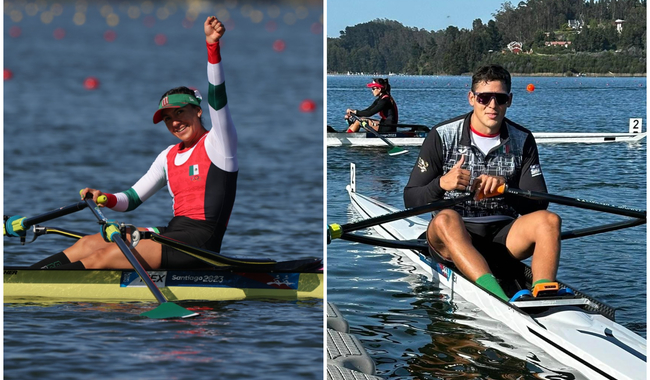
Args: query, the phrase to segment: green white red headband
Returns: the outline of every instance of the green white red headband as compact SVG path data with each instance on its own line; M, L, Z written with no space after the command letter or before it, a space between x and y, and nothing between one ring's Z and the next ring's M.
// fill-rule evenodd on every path
M173 94L164 97L159 104L159 108L153 116L154 125L162 121L162 112L164 109L175 108L179 108L184 107L191 104L193 105L200 106L200 98L195 97L194 95L186 94Z

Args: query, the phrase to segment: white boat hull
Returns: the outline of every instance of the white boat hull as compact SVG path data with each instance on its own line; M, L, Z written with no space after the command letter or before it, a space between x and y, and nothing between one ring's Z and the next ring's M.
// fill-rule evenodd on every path
M490 317L503 323L531 343L541 348L561 363L576 369L590 379L646 379L646 340L626 328L599 314L587 313L575 306L552 308L543 313L529 315L520 309L498 299L446 266L415 250L399 249L400 253L407 257L429 274L432 281L449 289L453 300L459 297L479 307ZM428 222L420 217L412 217L373 227L384 239L405 240L417 239L426 229ZM355 192L353 176L352 185L347 187L352 204L364 219L397 211L394 207L384 204Z
M618 142L633 143L638 142L646 136L646 132L639 133L533 133L538 144L578 143L603 143ZM338 132L336 133L327 133L327 146L353 146L372 147L374 146L385 147L386 143L373 135L368 133L346 133ZM426 136L426 132L420 132L410 133L406 132L404 133L395 133L381 134L385 137L392 143L397 146L421 146Z

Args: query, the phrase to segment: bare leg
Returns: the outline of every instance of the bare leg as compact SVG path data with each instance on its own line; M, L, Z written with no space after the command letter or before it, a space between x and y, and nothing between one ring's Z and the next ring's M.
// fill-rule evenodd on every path
M532 255L532 260L533 282L544 279L555 281L559 263L561 243L560 237L561 225L561 219L558 215L548 211L543 210L521 216L513 224L508 234L506 241L506 245L512 256L519 260L524 260Z
M489 266L484 258L476 249L472 244L471 239L459 214L452 210L447 209L439 212L433 219L428 227L427 234L429 243L446 259L452 261L463 274L468 277L471 281L475 281L484 274L491 273Z
M355 120L349 127L347 131L351 133L355 133L359 131L360 127L360 123L359 120Z
M81 261L87 269L100 269L104 268L117 269L128 269L133 267L115 243L108 243L104 241L100 234L86 236L79 240L72 246L63 251L71 262ZM155 269L161 267L161 257L162 250L160 244L149 240L142 240L133 251L139 262L147 269Z
M133 267L116 244L111 243L110 245L96 251L92 254L81 260L85 267L89 269L101 269L105 268L116 269L128 269ZM161 267L162 250L160 244L149 240L144 240L139 243L136 248L131 250L135 256L145 269L157 269Z

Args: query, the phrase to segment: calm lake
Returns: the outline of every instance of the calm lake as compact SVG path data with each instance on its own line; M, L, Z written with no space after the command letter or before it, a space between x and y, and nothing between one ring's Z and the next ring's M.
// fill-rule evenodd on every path
M285 260L314 256L323 258L323 141L321 123L323 116L323 7L284 2L75 2L63 2L60 8L52 0L32 3L7 1L4 9L4 67L14 75L4 82L4 214L31 216L76 202L80 188L93 187L110 192L126 191L146 172L158 153L177 141L163 125L151 123L161 95L170 88L186 85L207 93L207 59L203 21L210 15L218 15L228 30L221 42L229 106L238 132L239 177L236 201L222 248L224 255ZM4 379L203 379L226 378L249 379L323 379L323 300L285 301L255 300L230 302L194 302L181 305L199 309L203 316L194 320L172 321L148 320L138 316L154 304L4 304ZM4 264L29 265L72 244L64 237L44 236L26 247L11 239L4 240ZM164 226L172 217L171 199L165 188L131 213L106 212L109 218L141 226ZM43 224L88 233L98 232L96 220L90 212L83 211ZM100 83L96 90L84 89L84 79L94 76ZM314 112L301 112L302 101L312 101L316 106ZM313 126L314 133L295 133L306 125Z
M377 375L393 379L487 378L494 379L543 378L563 379L582 378L576 371L564 366L466 302L450 302L448 291L434 286L408 262L393 254L391 250L336 240L327 247L328 265L328 301L336 304L377 365ZM509 118L536 132L627 132L630 118L644 118L646 114L646 78L584 78L513 77L513 105L508 111ZM646 337L646 227L639 227L563 242L559 279L617 308L617 322ZM646 139L638 144L563 144L538 146L549 193L642 209L646 208ZM360 218L352 209L344 186L349 182L349 163L356 163L357 191L403 209L403 189L417 158L419 148L410 148L408 154L390 158L383 148L329 147L327 151L327 219L329 223L346 223ZM390 76L392 93L399 107L401 123L433 125L471 110L467 97L471 77ZM345 108L365 109L374 99L365 85L372 79L367 76L327 76L327 124L339 130L345 130ZM552 205L551 209L561 216L566 230L608 223L622 218L563 206ZM527 84L535 84L535 92L526 92Z

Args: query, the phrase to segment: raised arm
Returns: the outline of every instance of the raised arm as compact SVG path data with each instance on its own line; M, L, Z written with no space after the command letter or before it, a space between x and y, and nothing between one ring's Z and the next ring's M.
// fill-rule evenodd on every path
M208 95L209 111L212 124L212 128L208 134L206 142L206 150L212 162L221 169L228 172L234 172L238 170L237 151L237 133L228 108L224 74L221 59L219 41L226 31L222 23L213 16L206 18L204 25L208 55L208 64L207 69L209 86Z

